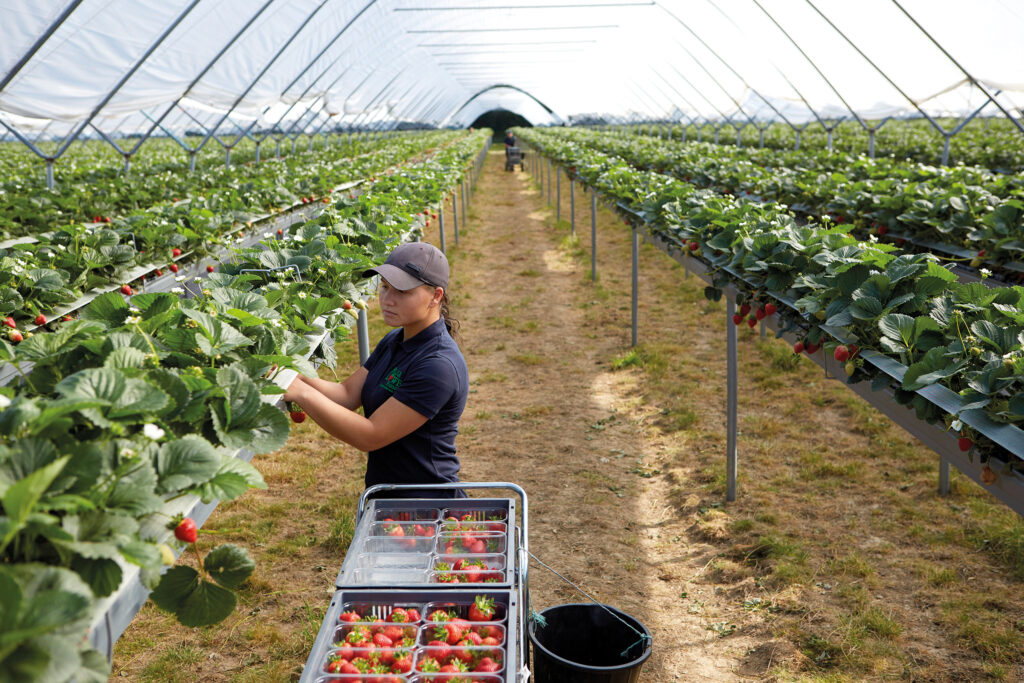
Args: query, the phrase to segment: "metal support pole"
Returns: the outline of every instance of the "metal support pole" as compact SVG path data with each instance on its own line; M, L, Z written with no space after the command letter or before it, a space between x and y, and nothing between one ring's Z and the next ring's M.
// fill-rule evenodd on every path
M357 321L357 332L360 363L365 363L370 354L369 336L368 329L368 321L366 309L360 309Z
M459 235L458 216L459 215L457 198L455 189L453 189L451 196L452 209L453 225L453 229L455 234L456 244L458 244Z
M596 190L592 188L591 193L591 259L592 281L596 282L597 271L596 254L597 245L596 240L596 220L597 194Z
M736 500L737 470L737 417L738 385L737 326L732 323L732 318L735 314L736 309L734 292L730 291L726 293L727 305L726 317L727 345L727 441L726 464L726 500L730 502Z
M941 496L949 496L951 491L950 480L950 463L940 457L939 464L939 477L938 494Z
M442 205L439 209L439 224L440 244L440 248L442 253L446 254L446 244L444 220L444 215L443 202Z
M549 158L547 161L547 202L549 206L552 204L551 198L551 163Z
M633 227L631 233L632 267L632 290L631 307L632 317L631 344L634 348L638 343L638 299L639 277L639 247L640 237L638 231Z
M46 165L46 183L49 190L54 190L54 162L55 160L51 158L47 158L45 161Z
M467 224L466 199L466 182L464 178L461 183L460 202L461 200L461 209L463 221L464 230Z
M571 225L571 233L575 238L575 184L574 179L570 178L570 211L571 215L570 219Z
M556 165L555 169L556 185L556 226L560 219L560 181L561 175L560 168Z

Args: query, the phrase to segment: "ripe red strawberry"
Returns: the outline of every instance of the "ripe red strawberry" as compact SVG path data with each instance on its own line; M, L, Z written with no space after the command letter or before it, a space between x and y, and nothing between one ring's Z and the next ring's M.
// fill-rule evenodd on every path
M744 319L744 316L740 314L735 314L732 319L735 325L739 326L740 325L741 325Z
M158 277L163 275L163 271L160 269L156 269L154 272L155 276L157 276Z
M751 310L751 306L745 303L740 306L739 311L740 315L745 317L749 314Z
M11 341L15 343L21 342L24 338L21 332L17 329L13 329L8 332L8 336Z
M384 528L385 533L389 536L398 537L402 537L405 535L404 530L402 526L397 524L386 526Z
M793 347L793 354L801 354L804 350L804 343L801 341L797 341Z
M391 625L389 626L385 626L380 635L386 636L394 644L398 642L403 638L404 632L403 627L395 625Z
M475 631L467 631L465 634L465 639L470 641L474 645L479 646L483 644L483 638L480 634Z
M396 657L392 665L392 673L409 673L412 669L412 656L409 652L399 657Z
M417 670L429 673L435 673L440 671L441 667L437 659L432 656L425 656L418 659L417 666Z
M186 517L177 525L174 531L175 537L179 540L188 543L195 543L197 539L197 527L195 522L190 518Z
M47 321L46 317L42 314L38 314L34 320L34 324L38 326L45 325Z
M483 595L475 596L474 602L470 607L468 613L469 620L474 622L489 621L494 617L495 612L494 599Z
M393 640L389 637L383 633L378 633L373 636L372 641L377 647L391 647L393 644Z
M292 421L297 424L302 423L306 419L306 415L304 411L298 410L292 410L289 414Z
M112 220L108 217L103 217L102 220L105 223L110 223L111 221Z
M877 229L877 234L880 236L884 236L888 231L888 226L884 225L879 225Z
M347 611L342 613L339 617L339 621L351 623L359 621L361 617L359 614L353 611Z
M501 670L501 665L493 660L491 657L482 657L473 670L479 672L495 673Z
M492 636L487 636L482 639L481 644L483 646L497 646L501 644L500 640Z
M699 244L695 241L693 241L689 243L689 248L690 252L695 251L699 248Z
M408 623L414 623L420 621L421 616L418 610L414 608L409 608L407 611L408 620L407 618Z
M431 649L431 656L435 658L439 661L443 661L451 655L451 649L447 642L447 635L436 637L428 642L428 645ZM444 631L443 627L435 630L438 631ZM435 636L440 635L435 632Z
M339 658L351 661L356 654L352 645L344 642L337 644L338 649L336 654Z
M132 289L129 285L125 284L120 289L121 293L125 295L130 296L134 293Z
M428 621L437 622L446 622L452 619L451 615L447 612L439 609L432 612L428 616Z
M835 348L834 354L834 359L839 362L843 362L847 361L850 357L850 352L848 348L844 345L840 345Z
M283 235L283 231L282 229L278 229L277 231L277 235L278 237L282 237Z
M755 317L757 321L763 320L767 315L767 311L763 308L758 308L755 313Z
M169 270L171 270L171 272L176 273L180 270L177 264L171 264L169 266Z
M810 343L805 343L805 350L808 355L811 355L817 351L820 347L819 345Z
M8 316L4 318L3 323L6 326L12 329L16 329L16 323L12 317Z
M960 437L958 440L958 445L961 451L966 452L971 450L973 443L972 439L965 437Z
M180 248L174 247L171 252L172 253L172 257L176 258L180 256L182 252Z
M214 272L215 269L213 265L208 265L206 266L206 270L209 274L210 273Z
M750 316L747 321L748 325L751 329L757 325L758 320L756 316Z
M450 644L454 644L462 639L463 629L458 624L451 622L447 622L444 626L447 633L447 642Z
M399 623L404 623L408 622L408 614L405 608L399 607L395 607L392 611L388 618L389 621Z
M777 306L773 303L767 303L764 308L767 315L773 315L778 311Z
M72 319L73 318L69 315L65 315L60 319L64 322L70 322Z

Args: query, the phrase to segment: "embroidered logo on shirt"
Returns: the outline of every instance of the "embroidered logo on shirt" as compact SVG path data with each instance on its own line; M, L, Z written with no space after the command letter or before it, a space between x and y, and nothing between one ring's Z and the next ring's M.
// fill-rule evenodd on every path
M402 372L398 367L394 367L387 375L384 380L380 385L382 388L393 394L401 385L402 379Z

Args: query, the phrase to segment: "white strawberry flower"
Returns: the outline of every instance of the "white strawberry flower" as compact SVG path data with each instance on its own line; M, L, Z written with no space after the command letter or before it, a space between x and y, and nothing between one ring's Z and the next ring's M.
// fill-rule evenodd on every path
M133 306L129 308L129 312L133 314L139 314L141 313L141 309Z
M952 429L958 432L962 429L963 425L961 421L959 419L955 419L950 425Z
M186 280L186 276L177 276L174 278L176 282L182 282Z
M197 283L201 283L203 280L203 278L198 276L196 276L193 278L193 282Z
M185 290L183 288L179 287L175 287L170 290L170 292L176 294L184 294Z
M156 425L151 423L146 423L143 428L143 434L148 438L155 441L162 439L165 435L165 431Z
M986 268L980 268L979 272L982 278L986 278L990 276L992 274L990 270Z
M304 299L307 298L307 293L305 292L300 292L299 291L298 296L300 299Z
M11 400L6 396L0 393L0 410L5 409L11 405Z
M141 320L141 316L128 316L125 322L130 325L138 324Z

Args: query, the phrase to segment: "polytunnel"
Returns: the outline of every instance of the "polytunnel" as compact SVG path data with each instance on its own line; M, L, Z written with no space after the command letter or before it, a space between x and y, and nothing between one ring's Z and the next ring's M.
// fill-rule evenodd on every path
M1024 15L1016 0L31 0L0 0L0 683L84 683L101 680L338 683L658 683L662 681L1024 681Z

